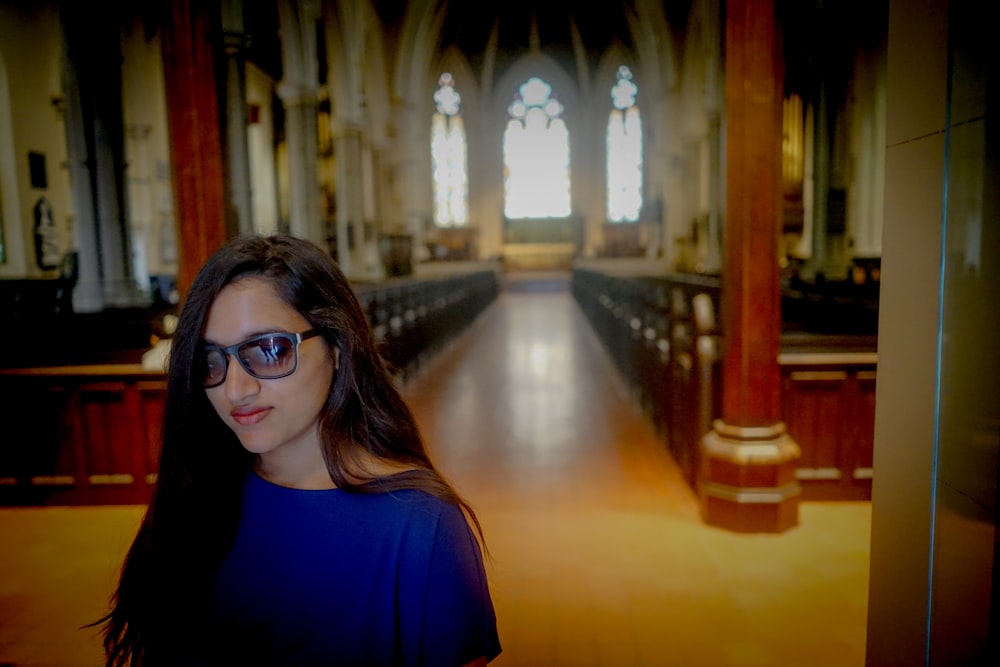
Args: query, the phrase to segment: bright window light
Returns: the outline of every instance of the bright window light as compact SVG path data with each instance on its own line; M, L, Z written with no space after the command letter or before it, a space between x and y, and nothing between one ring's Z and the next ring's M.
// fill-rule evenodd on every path
M568 129L562 117L563 106L552 94L552 88L539 77L532 77L520 87L519 93L508 108L509 117L503 138L503 149L505 173L505 216L509 218L546 218L567 217L571 214L570 191L570 153Z
M432 117L431 140L432 180L435 224L442 227L464 226L468 224L468 175L466 134L460 106L461 97L454 87L454 81L451 73L443 73L439 80L439 87L434 96L436 111Z
M637 87L632 81L632 74L628 67L623 66L618 69L616 85L610 90L614 108L609 115L606 137L607 153L607 216L612 223L638 221L642 203L642 127L640 113L636 103Z

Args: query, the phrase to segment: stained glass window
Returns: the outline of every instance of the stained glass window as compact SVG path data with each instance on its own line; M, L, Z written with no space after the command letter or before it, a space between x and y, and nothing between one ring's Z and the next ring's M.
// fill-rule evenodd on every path
M632 73L628 67L622 65L618 70L616 83L611 90L613 108L609 115L606 138L607 152L607 218L611 223L638 221L642 203L642 130L640 113L636 101L638 89L632 78Z
M507 218L548 218L565 217L571 214L570 191L570 151L568 130L562 115L564 107L553 95L551 86L538 77L532 77L521 86L508 110L508 119L503 138L504 177L505 195L504 213Z
M431 139L432 177L434 204L434 219L436 224L443 227L464 226L468 223L468 181L466 136L461 111L461 95L455 90L453 76L449 73L443 73L439 80L439 87L434 95L436 111L432 118Z

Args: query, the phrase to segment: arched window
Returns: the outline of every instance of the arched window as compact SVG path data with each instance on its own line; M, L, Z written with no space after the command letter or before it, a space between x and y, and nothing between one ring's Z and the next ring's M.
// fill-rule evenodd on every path
M632 81L632 73L628 67L620 66L617 73L617 81L611 90L613 108L609 115L606 138L607 150L607 212L610 223L638 221L642 203L642 132L640 112L636 104L637 86Z
M508 109L509 116L503 138L503 150L505 173L505 216L509 218L553 218L569 216L571 212L569 167L570 163L569 134L562 116L563 105L552 96L552 87L538 77L532 77L519 88L519 92Z
M434 218L436 225L443 227L464 226L468 223L468 200L467 151L466 136L460 107L461 97L454 87L454 81L451 73L443 73L439 80L439 87L434 95L436 111L432 117L431 143L434 207Z

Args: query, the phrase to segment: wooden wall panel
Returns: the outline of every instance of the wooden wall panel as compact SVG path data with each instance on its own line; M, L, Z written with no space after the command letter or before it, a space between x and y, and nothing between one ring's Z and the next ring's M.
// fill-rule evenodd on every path
M156 470L155 441L158 437L164 391L163 374L147 373L134 366L103 367L95 374L93 367L68 367L61 369L35 369L0 374L0 388L11 399L5 402L1 419L10 426L0 450L0 505L60 505L141 504L147 502Z
M849 434L845 397L842 391L847 375L844 371L793 371L783 377L783 416L789 432L803 451L798 466L803 469L816 471L817 475L838 473L842 464L842 447Z
M857 399L855 403L855 412L852 416L852 422L856 428L851 442L850 460L855 464L853 475L860 479L866 478L870 479L872 475L874 439L876 384L876 374L874 370L861 370L855 377L857 385Z
M155 483L160 457L162 424L164 411L165 382L140 382L138 386L142 419L142 441L145 445L142 449L142 466L146 473L141 482L151 487Z
M803 499L832 500L871 499L872 458L875 405L875 355L862 356L829 354L818 357L806 355L782 355L782 412L789 434L803 451L795 474L803 488Z

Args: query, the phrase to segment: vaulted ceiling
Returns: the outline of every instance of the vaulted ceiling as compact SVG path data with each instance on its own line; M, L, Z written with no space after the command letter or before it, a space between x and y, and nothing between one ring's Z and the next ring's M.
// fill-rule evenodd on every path
M637 21L637 7L643 0L429 0L426 4L444 16L438 40L441 53L452 47L463 53L475 74L481 74L491 35L496 34L496 54L493 77L501 76L507 66L530 49L534 35L541 50L561 64L569 74L577 71L572 32L578 31L586 60L593 70L602 52L615 43L627 50L634 46L631 22ZM822 0L775 0L784 52L787 89L805 93L819 69L849 67L853 45L885 34L885 0L844 0L834 3ZM282 75L277 2L247 1L243 3L247 32L250 36L249 57L278 80ZM660 0L677 58L683 52L688 16L695 0ZM385 30L388 45L393 45L393 36L397 36L413 0L370 0ZM148 12L157 7L157 0L136 3ZM725 0L718 0L721 11Z
M500 76L508 65L531 49L534 40L540 50L564 66L569 73L577 71L573 32L577 32L587 62L592 69L608 47L615 43L627 50L634 46L630 18L636 20L636 0L463 0L438 0L436 7L444 16L439 36L440 52L454 48L462 53L475 73L480 73L492 38L496 40L494 75ZM407 5L406 0L374 0L376 9L385 25L390 26L401 21ZM668 23L683 28L692 0L662 0Z
M593 67L602 52L615 43L631 49L632 39L627 16L634 11L631 0L608 0L585 2L570 0L550 0L546 2L527 0L486 0L482 2L453 2L449 5L441 35L442 48L454 46L465 55L476 71L481 63L484 46L489 43L491 32L496 31L498 72L502 72L507 63L523 54L536 39L538 48L573 70L574 57L573 30L577 31L589 63Z
M508 65L528 51L535 37L540 50L560 63L569 72L575 72L577 67L572 31L578 32L585 57L590 67L595 67L601 55L609 46L616 44L627 50L634 46L630 18L637 20L636 0L457 0L436 0L428 4L444 16L439 35L439 51L443 52L453 47L462 53L475 73L481 73L488 45L495 30L496 48L493 75L501 75ZM281 59L276 2L244 2L245 31L250 35L249 57L276 78L281 77ZM393 36L398 34L411 3L406 0L371 0L391 46ZM681 39L693 0L662 0L662 8L668 23L675 32L673 39Z

